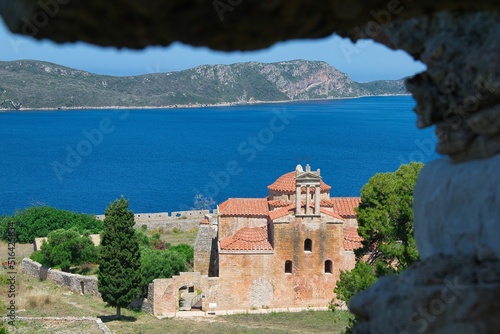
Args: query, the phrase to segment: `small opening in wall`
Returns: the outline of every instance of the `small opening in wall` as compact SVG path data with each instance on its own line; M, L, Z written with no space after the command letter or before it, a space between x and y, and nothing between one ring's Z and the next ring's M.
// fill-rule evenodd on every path
M324 268L325 273L332 274L332 271L333 265L331 260L326 260L325 263L325 270Z
M85 289L84 282L82 281L80 281L81 290L81 294L84 295L85 293Z
M306 239L304 242L304 251L307 252L312 252L312 240L310 239Z
M292 270L293 264L292 266L292 261L288 260L285 263L285 273L290 274L292 274Z
M194 293L194 286L190 286L189 288L188 286L188 292L190 293Z

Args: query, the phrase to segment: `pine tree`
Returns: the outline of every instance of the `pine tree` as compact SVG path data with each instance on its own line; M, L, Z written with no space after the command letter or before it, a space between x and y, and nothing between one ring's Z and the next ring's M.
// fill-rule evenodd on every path
M139 242L135 236L134 223L134 216L132 211L128 210L128 201L122 197L118 200L116 200L106 208L100 247L99 252L98 288L104 301L111 306L116 307L116 317L121 318L121 308L126 307L136 298L140 296L140 279L139 275L140 263L140 255Z

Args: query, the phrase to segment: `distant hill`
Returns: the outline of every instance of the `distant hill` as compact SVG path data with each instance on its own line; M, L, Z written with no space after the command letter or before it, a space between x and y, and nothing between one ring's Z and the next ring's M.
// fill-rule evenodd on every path
M358 83L325 62L298 60L269 63L250 62L227 65L205 65L186 70L175 72L122 77L99 75L40 61L23 60L8 62L0 62L0 108L11 109L61 108L129 106L134 107L151 107L197 105L209 105L225 103L244 103L354 97L369 95L407 94L402 80L392 81L378 81L367 83Z

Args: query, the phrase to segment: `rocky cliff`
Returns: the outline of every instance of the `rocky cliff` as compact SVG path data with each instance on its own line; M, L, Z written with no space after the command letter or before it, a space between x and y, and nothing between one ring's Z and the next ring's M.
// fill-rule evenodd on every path
M155 107L181 105L207 105L225 103L241 103L320 99L371 95L402 94L406 93L402 80L394 81L380 81L368 83L358 83L351 80L346 74L339 71L325 62L317 61L294 60L267 64L256 62L239 63L230 65L205 65L183 71L124 77L103 76L64 67L59 65L38 61L24 61L0 62L0 108L11 109L101 107L123 106L138 107Z

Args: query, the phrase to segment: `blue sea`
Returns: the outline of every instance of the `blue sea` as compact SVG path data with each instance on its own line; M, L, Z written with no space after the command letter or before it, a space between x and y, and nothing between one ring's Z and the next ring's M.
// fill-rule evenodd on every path
M0 214L12 214L18 209L43 204L84 213L102 214L107 205L121 195L130 200L130 208L135 212L160 212L186 210L194 207L194 197L199 194L220 203L230 197L263 197L267 195L267 186L284 173L294 170L297 163L310 164L312 169L320 168L323 180L332 187L331 196L359 196L361 188L375 173L395 171L402 163L413 161L427 162L438 157L434 151L436 140L432 129L420 130L416 128L415 101L409 96L369 97L354 99L222 107L152 110L95 110L8 112L0 113Z

